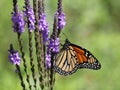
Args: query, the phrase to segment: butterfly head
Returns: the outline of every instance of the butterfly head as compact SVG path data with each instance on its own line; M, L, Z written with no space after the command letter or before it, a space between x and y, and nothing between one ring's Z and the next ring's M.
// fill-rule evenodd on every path
M67 38L65 41L65 44L70 44L70 42Z
M68 39L66 39L64 44L63 47L63 48L67 48L71 43L70 42Z

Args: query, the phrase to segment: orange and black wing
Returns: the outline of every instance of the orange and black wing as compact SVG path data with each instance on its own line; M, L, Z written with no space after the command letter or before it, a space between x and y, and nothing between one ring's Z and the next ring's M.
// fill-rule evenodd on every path
M90 69L97 70L101 68L101 64L99 62L96 58L97 57L93 56L93 54L89 51L79 46L72 44L71 45L72 47L76 53L76 55L78 59L78 65L79 63L78 67L81 68L86 68Z
M99 62L92 54L92 53L85 49L81 47L74 44L71 44L67 39L65 43L63 46L63 47L57 55L55 59L54 66L55 71L62 75L70 75L74 73L79 67L79 69L82 68L86 68L90 69L97 70L101 68L101 66Z

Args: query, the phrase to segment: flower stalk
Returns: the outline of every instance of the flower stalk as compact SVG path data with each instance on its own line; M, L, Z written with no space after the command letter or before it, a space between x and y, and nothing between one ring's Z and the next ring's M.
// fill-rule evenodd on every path
M37 64L39 75L39 84L42 90L44 89L43 79L42 74L42 68L40 63L41 61L41 51L42 53L41 46L42 46L40 42L41 42L41 37L42 37L40 33L39 34L38 21L38 0L33 0L33 7L35 18L35 29L34 33L35 39L35 44L36 52L37 60ZM41 83L40 84L40 82L41 82Z
M23 80L23 77L21 73L20 67L17 65L16 66L17 72L19 76L21 83L21 87L22 85L23 90L26 90L25 84Z
M21 82L21 87L22 85L23 90L26 90L25 84L23 78L22 74L21 73L20 67L19 66L21 62L21 59L19 54L17 50L14 50L13 46L14 45L10 44L10 49L8 50L9 52L9 58L10 62L16 66L16 69Z
M36 86L37 82L35 75L35 68L33 54L33 48L32 39L33 37L32 32L35 28L34 22L35 24L35 19L33 10L30 5L30 1L29 0L25 0L25 7L24 5L25 11L24 9L25 16L27 20L26 21L28 29L29 45L29 52L30 62L31 68L32 76L34 83L34 85L33 85L36 90L37 88L37 84Z
M23 13L19 12L17 2L17 0L13 0L13 5L14 9L13 7L13 11L12 15L13 13L12 19L14 26L13 25L14 32L17 32L19 45L21 54L22 56L23 62L24 70L26 74L26 81L27 81L29 85L29 89L31 90L31 86L30 82L29 78L30 80L27 70L26 60L24 56L25 56L25 54L23 50L22 41L21 35L24 31L24 26L25 24L23 19L22 14Z

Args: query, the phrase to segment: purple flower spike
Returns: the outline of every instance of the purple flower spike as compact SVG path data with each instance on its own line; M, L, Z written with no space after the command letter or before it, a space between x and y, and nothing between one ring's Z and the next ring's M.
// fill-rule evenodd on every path
M35 28L35 18L33 10L30 6L29 0L27 0L25 3L26 6L24 7L25 9L24 13L25 17L27 17L28 21L28 25L29 23L28 28L31 33Z
M55 14L58 18L58 29L61 30L65 27L66 23L66 18L64 13L62 11L61 13L57 12Z
M49 43L47 49L46 62L46 67L49 68L51 67L51 53L58 53L59 51L59 38L54 39L50 38Z
M51 66L51 56L52 55L48 54L46 56L46 63L45 61L46 65L46 68L50 68Z
M48 51L55 53L58 53L59 51L59 38L52 39L52 37L49 42L48 49Z
M46 20L46 16L43 12L40 16L39 23L39 28L43 35L43 39L44 43L48 41L48 37L49 31L48 24Z
M59 15L58 16L58 29L62 30L66 24L66 18L64 13L63 12ZM57 12L57 14L58 14L58 13Z
M24 32L26 30L24 29L25 23L23 19L23 15L22 12L17 13L13 12L12 15L13 26L14 32L20 33L20 34Z
M15 65L20 65L20 61L21 63L20 59L21 59L19 54L18 51L16 51L14 50L12 45L10 45L9 55L8 56L11 63Z

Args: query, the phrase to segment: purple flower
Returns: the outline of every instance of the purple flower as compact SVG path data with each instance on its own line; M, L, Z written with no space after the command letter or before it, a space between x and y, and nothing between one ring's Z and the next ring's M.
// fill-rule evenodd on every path
M10 48L8 57L11 63L15 65L20 65L20 59L21 59L19 54L18 51L13 49L12 45L10 45Z
M18 13L13 12L12 15L13 26L14 32L20 33L20 34L24 32L26 30L24 29L25 23L23 17L23 16L22 12L18 12Z
M47 54L46 57L46 63L45 61L46 64L46 68L50 68L51 66L51 54Z
M44 43L48 41L48 37L49 31L48 24L46 20L46 16L45 13L43 13L40 15L39 24L39 28L43 35L43 39Z
M31 33L35 28L35 19L33 10L30 6L29 1L27 1L25 2L26 6L24 7L25 9L24 13L25 17L27 17L28 21L28 25L29 23L28 28Z
M59 38L54 39L50 38L49 41L48 47L47 48L46 61L46 67L49 68L51 67L51 53L58 53L59 51Z
M48 46L48 52L58 53L59 51L59 38L55 38L55 39L50 38Z
M54 14L58 16L58 29L61 30L63 29L66 24L66 18L64 13L62 11L60 15L59 13L60 12L57 12Z

